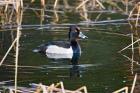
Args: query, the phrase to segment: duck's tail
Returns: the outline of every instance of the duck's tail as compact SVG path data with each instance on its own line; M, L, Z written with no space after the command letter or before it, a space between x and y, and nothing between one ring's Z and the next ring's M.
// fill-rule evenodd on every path
M44 53L46 51L47 47L47 45L45 44L43 44L34 49L32 51L36 53Z
M33 48L32 52L37 53L41 52L40 51L40 49L36 49L38 48L34 49Z

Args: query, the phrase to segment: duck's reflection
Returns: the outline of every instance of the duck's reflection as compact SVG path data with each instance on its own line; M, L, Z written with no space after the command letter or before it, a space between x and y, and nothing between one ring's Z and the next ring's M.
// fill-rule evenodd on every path
M72 65L72 67L70 69L70 78L81 77L82 77L80 67L79 65Z

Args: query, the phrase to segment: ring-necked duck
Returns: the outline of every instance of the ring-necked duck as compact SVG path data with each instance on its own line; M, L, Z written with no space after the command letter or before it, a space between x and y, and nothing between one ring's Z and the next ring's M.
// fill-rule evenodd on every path
M78 60L81 54L81 50L80 46L78 42L78 38L80 38L84 39L88 37L84 35L80 30L78 26L74 25L72 25L71 27L70 25L69 31L68 38L69 36L69 41L53 41L46 43L48 44L43 44L39 46L35 49L34 48L33 52L37 52L42 53L46 55L47 55L48 58L55 59L71 59L72 64L77 64L78 62Z

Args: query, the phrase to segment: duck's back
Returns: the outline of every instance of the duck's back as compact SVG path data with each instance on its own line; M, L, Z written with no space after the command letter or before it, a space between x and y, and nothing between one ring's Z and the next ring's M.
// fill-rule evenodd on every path
M51 41L53 42L49 42L47 43L48 47L50 45L55 45L59 47L68 48L70 48L71 45L70 42L66 41Z

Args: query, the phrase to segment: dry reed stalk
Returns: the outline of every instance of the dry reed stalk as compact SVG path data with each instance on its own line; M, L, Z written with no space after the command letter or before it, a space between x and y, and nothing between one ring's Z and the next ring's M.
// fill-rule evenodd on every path
M17 76L18 72L18 63L19 49L19 42L20 36L21 34L20 29L22 22L23 11L22 10L18 10L17 13L17 20L16 21L18 26L17 27L17 34L16 39L17 37L16 45L16 49L15 62L15 90L17 90L17 82L18 74ZM14 92L17 93L17 91Z
M60 86L61 88L61 92L64 93L65 93L65 91L64 87L63 82L60 82L56 84L55 87L56 87Z
M131 87L131 92L129 93L133 93L136 83L137 77L137 73L136 73L134 78L132 88Z
M59 17L58 13L54 8L54 13L55 19L54 17L54 22L58 22L59 21Z
M8 4L7 2L5 6L5 10L4 11L6 12L8 8ZM4 1L6 2L6 0Z
M70 7L68 3L68 0L63 0L66 10L67 8L71 8Z
M54 9L56 9L58 2L58 0L55 0L54 7Z
M51 87L50 93L53 93L54 84L52 84Z
M19 5L19 1L16 0L15 3L16 3L15 6L16 11L18 14L20 3Z
M14 36L13 30L11 30L11 39L13 42L15 37ZM14 44L13 48L16 52L16 46Z
M31 3L35 2L35 0L31 0Z
M122 88L113 92L114 93L122 93L123 92L124 93L128 93L128 87L123 87L125 88ZM125 91L126 92L124 92L124 91Z
M17 13L19 9L19 8L23 8L23 0L6 0L1 2L4 2L5 6L5 10L4 11L6 12L8 8L9 4L10 6L11 4L16 11Z
M95 1L100 5L101 8L105 9L105 8L102 3L98 0Z
M41 6L44 7L45 7L46 3L45 5L45 0L40 0ZM31 0L31 3L34 3L35 1L36 0Z
M126 47L119 51L118 50L119 53L125 50L131 46L133 45L131 44L127 46ZM132 43L134 44L140 41L140 39L139 39L135 41Z
M95 19L95 22L98 20L103 13L99 13Z
M134 7L130 12L128 19L132 17L130 16L132 16L134 11L137 6L136 4Z
M93 0L92 1L91 5L92 3L92 8L91 6L92 10L96 7L96 2L97 1Z
M44 18L45 12L45 8L42 8L41 11L40 20L40 24L42 28L43 25L43 21L46 19ZM43 29L42 30L43 32Z
M106 9L105 8L102 3L98 0L91 0L93 1L88 0L84 0L77 8L76 6L76 10L83 6L89 1L94 4L93 5L95 8L96 5L96 1L97 3L102 9Z
M65 93L65 89L64 88L63 82L60 82L61 88L62 89L62 93Z
M32 9L35 14L39 19L40 17L40 15L36 10ZM41 12L41 9L40 10Z
M40 93L41 90L43 93L54 93L55 90L55 93L88 93L87 90L86 86L84 86L74 91L64 89L64 87L63 82L60 82L55 85L53 84L49 85L51 86L47 86L40 84L33 84L33 85L37 86L37 90L33 93ZM60 87L60 88L57 87L61 86ZM83 91L83 92L80 91L84 90ZM43 90L43 88L44 88L44 89ZM45 91L47 92L44 92Z
M140 2L136 3L138 4L135 4L134 8L132 9L130 13L128 18L136 18L136 19L132 21L128 21L131 27L132 32L138 37L136 38L138 41L139 37L139 33L138 31L139 29L138 30L139 26L140 10ZM138 42L138 46L140 46L140 42ZM139 55L140 53L140 47L139 49Z
M87 3L89 0L83 0L83 2L77 7L75 8L78 9Z
M18 90L16 90L12 88L8 87L9 90L8 93L14 93L19 92L17 93L22 93L24 91Z
M125 12L126 10L126 14L128 14L128 0L125 0L126 7Z
M40 86L38 86L35 91L35 92L32 93L40 93L42 90Z
M52 84L47 88L47 92L52 93L53 93L53 90L55 86L56 85Z
M122 4L124 4L125 8L125 12L127 15L129 11L128 10L129 5L130 1L126 0L121 0Z
M9 18L9 23L12 22L12 18L14 14L14 10L13 8Z
M130 61L131 61L133 60L129 57L125 55L121 54L122 56L126 58ZM134 62L138 65L140 65L138 62L139 61L132 61Z
M128 21L131 27L132 32L134 29L135 34L138 35L137 30L139 17L140 15L140 3L136 4L132 10L130 12L128 19L133 18L135 18L136 15L136 19L132 21L132 22L131 24L131 20L129 21ZM137 13L134 12L138 11L137 12ZM135 22L134 23L134 21L135 21ZM134 24L135 24L135 25L134 26Z
M121 11L122 12L124 12L123 9L118 6L117 3L111 0L107 0L106 3L107 3L112 6L112 7L117 9Z
M16 46L16 53L15 66L15 90L17 90L17 80L18 68L18 61L19 49L19 41L20 35L19 37L20 29L18 25L17 30L17 35L16 39L17 37ZM17 91L14 92L17 93Z
M132 55L131 60L132 58L131 65L131 72L133 75L133 71L134 61L134 43L133 45L134 42L133 37L133 33L131 34L131 38L132 50Z
M86 4L85 3L89 0L82 0L82 3L78 6L81 6L75 9L77 9L81 7L82 7L82 12L79 14L87 21L89 21L88 16L87 9L86 8Z
M3 58L0 63L0 67L1 66L9 53L13 47L17 40L17 38L16 38L11 45Z
M41 4L44 8L45 6L45 0L41 0Z
M84 92L85 93L89 93L87 91L87 87L85 86L82 87L74 91L74 93L80 93L78 92L83 90Z
M20 3L22 10L23 8L23 0L21 0Z
M63 0L64 6L65 8L69 8L70 7L67 0ZM56 9L58 4L59 0L55 0L53 8Z
M87 10L86 7L85 3L82 7L84 15L85 20L88 21L89 21L88 16ZM84 3L84 0L83 1Z
M139 2L137 7L138 7L137 19L135 25L136 28L138 26L138 22L140 15L140 2Z

